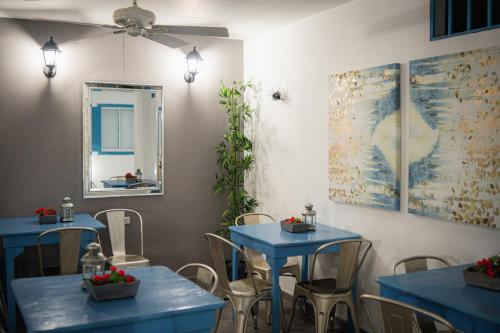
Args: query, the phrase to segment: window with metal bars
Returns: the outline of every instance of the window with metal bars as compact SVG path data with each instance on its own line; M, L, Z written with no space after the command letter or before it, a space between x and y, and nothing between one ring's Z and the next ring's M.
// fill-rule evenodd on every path
M430 8L431 14L430 26L431 40L446 38L469 33L498 28L500 27L500 0L430 0Z

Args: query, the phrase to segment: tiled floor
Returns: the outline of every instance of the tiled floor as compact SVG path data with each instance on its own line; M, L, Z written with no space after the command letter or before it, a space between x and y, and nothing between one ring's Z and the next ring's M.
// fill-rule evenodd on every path
M293 324L290 333L315 333L314 318L310 315L304 315L297 305ZM265 307L263 302L261 302L258 323L258 329L254 330L252 317L248 319L246 333L251 333L255 332L264 333L271 332L271 326L266 324L266 320ZM223 311L221 323L217 332L220 333L234 333L234 328L232 318L232 310L230 302L226 302L226 306ZM285 300L285 311L287 322L289 322L291 310L291 303ZM340 333L345 331L342 329L330 329L329 332Z

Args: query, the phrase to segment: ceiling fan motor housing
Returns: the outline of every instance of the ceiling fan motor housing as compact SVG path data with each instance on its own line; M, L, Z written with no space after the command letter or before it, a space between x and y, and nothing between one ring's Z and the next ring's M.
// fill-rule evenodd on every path
M141 8L137 6L133 6L125 8L117 9L113 14L113 19L115 23L120 26L140 29L149 28L155 23L156 19L155 14L151 11Z

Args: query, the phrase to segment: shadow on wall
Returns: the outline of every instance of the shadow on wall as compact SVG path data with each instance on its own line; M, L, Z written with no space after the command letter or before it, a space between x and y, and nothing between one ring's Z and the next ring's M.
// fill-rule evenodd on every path
M249 184L249 191L256 199L268 197L270 196L269 187L265 185L268 179L266 172L269 168L270 161L269 154L271 147L271 133L274 133L275 129L270 127L268 122L262 121L262 115L263 109L262 105L264 96L265 94L262 87L263 85L260 80L249 93L249 103L255 110L250 122L250 126L246 130L253 144L253 151L255 158L254 166L247 179L246 183ZM264 207L260 207L261 211ZM264 203L260 202L261 206Z

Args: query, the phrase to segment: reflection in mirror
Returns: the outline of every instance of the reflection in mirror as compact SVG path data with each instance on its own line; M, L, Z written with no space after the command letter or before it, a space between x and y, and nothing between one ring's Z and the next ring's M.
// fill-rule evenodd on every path
M84 198L99 197L145 195L163 194L163 173L162 169L163 159L163 94L161 86L86 82L84 86L84 99L83 103L84 121Z

